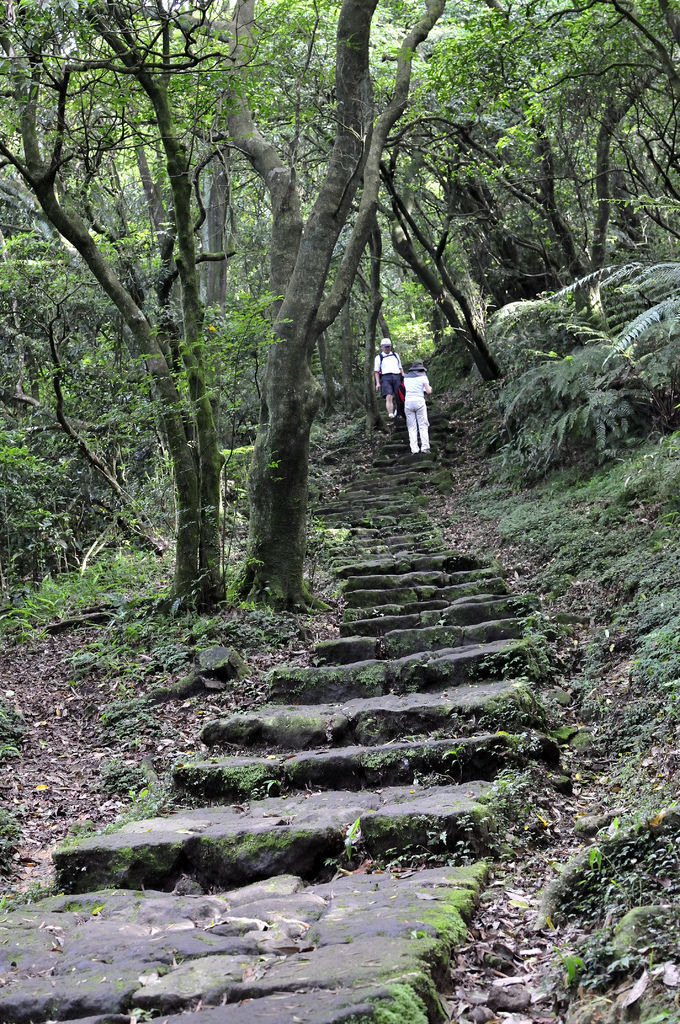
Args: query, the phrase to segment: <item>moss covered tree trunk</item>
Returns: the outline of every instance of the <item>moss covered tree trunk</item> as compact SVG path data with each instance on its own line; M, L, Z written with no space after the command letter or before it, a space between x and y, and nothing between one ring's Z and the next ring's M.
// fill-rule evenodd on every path
M15 102L20 115L22 153L15 153L0 139L0 152L18 170L52 224L74 248L121 315L127 329L131 357L143 365L157 395L174 471L178 513L174 595L209 607L223 597L218 520L221 458L203 362L203 311L199 295L192 216L190 163L174 124L167 75L148 70L144 50L135 50L134 37L126 21L127 11L114 3L107 9L89 8L87 16L102 45L100 60L113 73L124 72L127 81L135 80L151 102L152 116L144 126L144 134L153 126L162 147L174 207L166 227L168 261L174 256L181 287L181 325L179 329L179 348L188 384L188 400L164 338L164 323L151 324L137 296L123 284L114 263L69 199L68 190L57 184L63 152L70 142L68 116L72 94L78 95L77 71L66 71L56 79L51 66L45 70L32 52L27 59L32 68L31 89L27 89L21 61L15 56ZM54 116L53 134L44 134L43 122Z
M364 345L364 404L366 416L366 432L369 437L378 429L384 427L379 412L375 386L374 369L376 329L380 322L383 299L381 288L382 237L377 225L369 237L369 247L371 262L369 292L369 314L366 326Z
M360 259L375 221L380 176L378 163L389 131L404 110L408 96L413 55L443 11L444 0L425 0L423 17L406 36L399 51L393 93L383 112L375 119L369 64L370 23L379 0L343 0L337 21L335 67L335 135L325 174L309 216L303 221L296 185L294 160L285 164L272 144L257 130L244 88L233 94L227 116L231 136L258 172L269 191L272 213L270 272L272 293L283 296L274 327L278 341L270 352L264 383L259 426L250 479L251 512L246 586L256 595L264 595L274 604L291 608L306 604L310 600L303 579L305 549L310 429L320 401L320 390L309 369L318 335L332 322L347 301ZM235 60L243 56L245 66L255 34L255 0L239 0L232 25ZM361 200L330 291L324 295L333 251L361 185Z

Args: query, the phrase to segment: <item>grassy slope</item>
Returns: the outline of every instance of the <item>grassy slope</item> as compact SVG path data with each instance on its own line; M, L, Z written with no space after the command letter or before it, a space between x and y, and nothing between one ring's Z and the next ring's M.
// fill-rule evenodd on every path
M650 821L676 797L678 778L678 695L680 672L680 593L676 518L680 501L680 440L652 441L597 468L582 462L530 486L502 472L500 456L488 453L498 422L483 393L467 389L450 401L451 430L458 441L457 455L450 462L456 485L443 500L440 525L450 543L497 555L506 566L514 591L536 591L544 598L545 617L535 624L556 637L562 664L561 682L592 746L579 754L580 770L609 821L615 812L621 828ZM30 623L62 617L93 603L105 581L108 600L120 590L120 612L108 626L88 631L67 670L74 687L103 687L109 716L113 705L138 704L149 686L185 670L194 650L218 642L237 642L256 669L263 670L275 660L302 654L300 648L332 631L332 616L277 616L255 608L230 609L210 619L183 615L169 619L162 607L125 605L130 583L123 572L117 588L109 565L101 563L101 574L85 592L86 580L47 582L34 602L14 616L14 639L30 640ZM608 851L604 833L594 840L605 852L605 860L578 883L576 897L560 906L571 922L570 971L587 983L607 984L642 968L649 958L648 948L625 959L611 947L611 929L630 906L640 902L650 874L660 880L654 896L679 904L677 861L639 843L636 833L622 852ZM372 446L357 423L314 432L316 501L326 500L361 460L370 460ZM334 537L316 527L310 544L310 571L316 590L331 599L334 586L324 568ZM154 750L154 736L135 726L138 748L115 752L133 763ZM134 596L158 594L157 571L144 573L136 562ZM202 715L201 697L185 703L187 715ZM192 735L191 723L177 723L177 742ZM534 855L530 847L512 853L516 860ZM515 800L526 790L527 780L514 786ZM257 703L257 685L249 698ZM121 767L113 756L110 769Z
M680 556L678 521L680 502L680 435L651 440L598 466L584 460L530 485L506 473L501 454L489 454L488 442L496 430L496 416L480 393L467 389L451 398L450 415L461 444L454 467L457 483L446 507L445 528L450 541L497 554L517 589L533 590L543 597L544 623L558 640L563 672L559 682L568 690L587 745L580 758L581 774L588 777L598 810L603 811L602 830L589 839L580 870L565 882L550 909L571 921L571 946L566 974L574 990L580 981L590 999L604 987L612 1000L617 992L611 988L677 955L680 936L680 859L675 808L680 780ZM616 926L632 907L652 903L670 904L676 925L636 938L632 950L613 945ZM640 1020L660 1022L680 1019L663 999L641 1011ZM657 983L662 967L656 976L648 971L652 990L671 996L674 990Z

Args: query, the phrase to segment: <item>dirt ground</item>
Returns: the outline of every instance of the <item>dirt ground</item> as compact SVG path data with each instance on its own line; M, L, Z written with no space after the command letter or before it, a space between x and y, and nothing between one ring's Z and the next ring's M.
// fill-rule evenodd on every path
M258 702L261 673L277 660L305 660L313 641L332 632L336 608L300 632L307 641L250 662L254 673L237 692L165 702L153 729L120 740L102 730L103 717L119 694L116 680L91 678L74 682L71 658L88 641L89 631L57 634L20 650L9 648L0 653L0 693L21 710L27 724L20 757L5 762L0 780L0 800L21 822L21 840L5 890L7 896L50 885L53 878L50 851L75 825L105 827L130 810L130 796L107 789L105 767L114 757L128 766L161 776L170 763L200 749L199 730L206 719ZM520 843L514 836L514 855L497 863L468 934L468 943L456 952L446 996L452 1021L549 1024L563 1020L561 979L554 952L579 945L577 926L536 930L535 923L542 891L580 844L572 829L576 818L602 810L607 763L587 752L566 754L564 767L574 780L571 794L559 794L551 789L535 795L535 815ZM457 507L478 478L479 467L472 454L457 461L453 493L438 501L436 517L450 545L501 555L516 592L532 590L540 567L502 548L492 527L468 518L454 529L448 526ZM564 709L564 724L578 724L576 708ZM558 682L568 691L570 665L565 654L565 677ZM602 683L617 693L615 677Z

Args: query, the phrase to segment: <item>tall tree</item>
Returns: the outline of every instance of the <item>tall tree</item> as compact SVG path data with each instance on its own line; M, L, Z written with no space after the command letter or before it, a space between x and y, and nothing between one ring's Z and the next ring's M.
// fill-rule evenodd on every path
M309 368L319 334L335 319L348 297L363 252L374 223L380 179L379 162L388 134L403 112L408 99L414 57L444 9L444 0L428 0L415 4L380 3L381 13L386 20L407 8L420 9L420 16L405 34L398 49L392 91L377 110L374 99L370 62L371 28L378 0L343 0L337 17L333 112L335 125L326 171L306 216L299 192L294 148L287 160L258 125L253 108L253 83L244 72L258 43L257 0L238 0L229 32L236 43L237 60L244 68L243 85L232 93L225 113L230 136L263 180L271 200L270 288L281 299L274 326L278 342L271 350L263 384L261 414L250 479L251 510L247 588L277 604L293 608L310 600L303 578L306 532L306 519L310 429L320 401L319 387ZM335 246L359 192L359 199L343 254L332 281L329 276Z
M146 9L117 3L91 4L68 19L62 10L44 11L20 5L6 13L0 40L6 59L2 61L3 90L12 100L0 129L0 152L34 194L49 221L80 256L125 322L130 359L142 364L157 393L174 470L178 510L175 594L207 606L222 598L219 532L219 479L221 459L203 356L203 309L199 293L192 199L194 164L191 135L181 120L194 104L201 107L211 73L224 65L223 54L207 50L194 31L185 29L171 8ZM101 176L111 153L136 150L141 159L147 142L159 150L168 197L162 235L155 303L147 302L130 262L121 256L125 241L95 215L98 190L105 191ZM175 279L179 279L179 315L171 300Z

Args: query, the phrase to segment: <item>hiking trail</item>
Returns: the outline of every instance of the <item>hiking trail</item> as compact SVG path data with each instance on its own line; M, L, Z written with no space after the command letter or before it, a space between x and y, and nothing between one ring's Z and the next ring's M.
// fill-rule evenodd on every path
M82 1024L123 1024L161 1014L168 1024L439 1024L450 1019L439 997L453 948L465 941L467 923L487 878L486 858L495 832L493 780L501 769L539 761L558 778L560 749L540 728L545 717L531 677L521 618L538 605L532 596L513 596L497 564L445 548L427 513L427 488L441 483L443 470L435 457L412 456L399 426L368 469L317 514L342 534L341 552L333 565L345 605L339 636L316 645L313 667L280 666L269 673L266 706L207 722L200 736L209 753L174 768L174 782L187 807L164 818L129 822L116 831L62 844L54 854L60 895L6 913L0 920L0 1021L22 1024L67 1021ZM424 851L450 866L409 871L409 857ZM433 449L443 438L446 424L432 415ZM392 870L375 871L375 863L391 863Z

